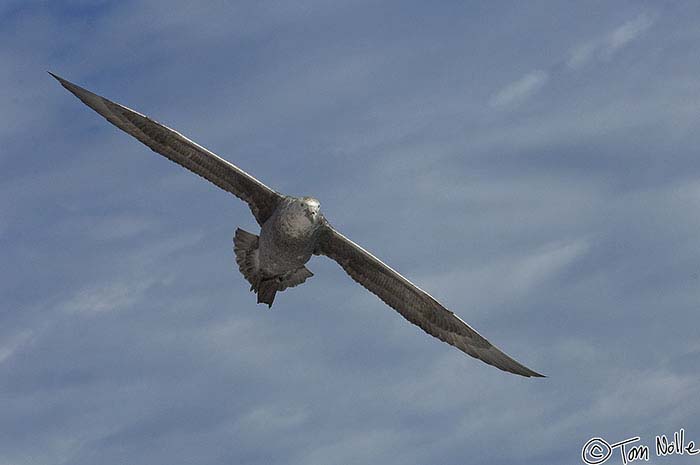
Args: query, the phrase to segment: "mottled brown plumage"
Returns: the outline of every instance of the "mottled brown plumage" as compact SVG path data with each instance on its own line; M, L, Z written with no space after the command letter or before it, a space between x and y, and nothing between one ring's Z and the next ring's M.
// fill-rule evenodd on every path
M324 255L336 261L356 281L373 293L408 320L433 336L484 362L506 371L528 377L541 375L517 362L493 345L438 301L371 254L335 230L321 214L319 201L309 197L296 198L283 195L271 189L241 169L169 128L143 115L95 94L52 74L64 87L113 124L137 139L153 150L247 202L261 229L260 236L238 229L234 237L234 251L239 269L258 296L258 303L265 303L271 306L277 292L300 284L313 275L305 266L312 254Z

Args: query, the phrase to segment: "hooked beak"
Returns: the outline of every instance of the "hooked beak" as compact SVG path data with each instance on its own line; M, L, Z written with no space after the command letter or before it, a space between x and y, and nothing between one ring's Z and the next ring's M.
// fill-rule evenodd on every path
M305 212L307 217L313 222L317 214L317 212L312 210L308 210Z

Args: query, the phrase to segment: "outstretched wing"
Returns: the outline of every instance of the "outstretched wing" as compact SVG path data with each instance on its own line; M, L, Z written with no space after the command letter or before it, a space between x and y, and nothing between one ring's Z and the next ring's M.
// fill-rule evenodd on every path
M320 235L316 253L328 256L337 262L352 278L370 291L412 323L418 326L431 335L455 347L469 355L479 359L502 370L527 377L541 377L544 376L524 366L507 355L484 338L456 315L444 307L435 299L371 254L335 230L327 222Z
M135 111L95 94L49 72L65 88L111 123L140 141L156 152L193 172L248 203L257 221L261 226L271 216L282 196L236 166L173 130Z

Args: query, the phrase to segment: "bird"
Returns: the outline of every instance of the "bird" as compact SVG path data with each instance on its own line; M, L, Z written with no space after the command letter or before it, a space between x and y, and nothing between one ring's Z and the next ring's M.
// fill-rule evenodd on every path
M243 170L172 129L144 115L105 98L49 72L62 86L116 127L137 139L152 150L198 175L247 203L260 228L259 236L237 227L233 240L235 260L241 273L257 296L257 302L272 306L277 293L302 284L314 274L305 266L313 255L323 255L337 262L349 276L423 331L473 357L504 371L527 377L545 377L515 360L491 343L453 312L385 263L335 229L320 211L320 203L316 198L287 196L277 192Z

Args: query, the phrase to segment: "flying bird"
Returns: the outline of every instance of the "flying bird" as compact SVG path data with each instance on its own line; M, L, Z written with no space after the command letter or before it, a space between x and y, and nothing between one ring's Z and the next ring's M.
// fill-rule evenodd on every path
M293 197L278 193L238 167L171 129L133 110L95 94L49 72L67 90L114 125L132 136L153 150L246 202L260 227L260 234L256 235L238 228L233 239L235 258L240 271L257 295L257 302L272 306L276 293L301 284L314 275L305 265L313 255L324 255L336 261L350 277L380 298L384 302L427 333L486 363L505 371L528 377L540 377L544 376L519 363L492 344L450 310L389 266L333 228L321 212L319 201L311 197Z

